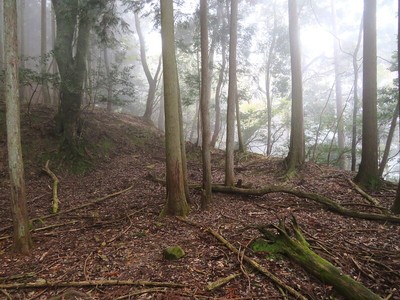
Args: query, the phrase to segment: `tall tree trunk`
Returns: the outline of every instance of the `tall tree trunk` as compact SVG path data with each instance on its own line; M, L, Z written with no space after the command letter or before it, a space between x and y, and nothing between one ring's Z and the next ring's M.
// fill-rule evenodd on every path
M165 119L166 163L166 177L167 195L166 204L161 214L187 216L189 209L186 198L184 181L186 180L183 173L181 130L180 119L180 99L176 59L175 48L174 22L173 11L173 0L160 0L161 12L162 51L163 58L165 114Z
M378 140L377 117L377 54L376 31L376 0L364 0L364 36L363 59L363 101L362 105L363 109L362 140L362 154L360 167L355 180L362 185L366 186L373 187L379 182L378 165Z
M238 148L239 152L244 153L245 151L245 146L243 140L241 127L240 112L239 100L238 93L235 100L236 124L237 124L238 140Z
M222 86L223 84L226 65L226 47L225 30L226 26L224 13L223 10L223 4L220 0L218 3L218 8L217 13L218 17L218 21L221 25L223 29L221 35L221 66L219 72L219 76L215 93L215 119L214 128L211 140L211 147L215 148L221 128L221 111L220 102Z
M72 0L67 3L61 0L52 0L53 6L56 14L57 30L55 48L55 54L59 69L61 79L60 90L60 109L57 117L58 125L58 129L63 136L62 144L64 148L73 153L77 152L77 138L83 91L83 87L86 69L86 62L91 23L93 19L94 12L90 11L88 5L81 7L77 0ZM77 32L75 51L74 47L75 41L74 37ZM77 24L75 20L79 19Z
M135 13L135 27L139 38L140 52L142 66L146 76L149 86L148 95L146 103L146 107L145 112L143 116L144 120L152 124L153 123L151 117L153 112L155 95L160 72L161 68L161 58L159 61L158 67L154 77L152 75L148 66L146 54L146 46L144 37L141 28L140 21L138 13Z
M44 79L45 75L47 72L47 60L46 56L47 52L47 16L46 18L47 12L47 1L45 0L41 0L41 74L43 79L42 84L42 92L44 103L48 105L52 102L51 101L48 87L47 80Z
M344 128L342 114L343 109L342 88L342 78L340 63L340 56L339 58L340 50L336 18L336 10L334 0L331 0L331 9L332 21L334 45L334 60L335 80L336 110L337 128L337 132L339 157L338 164L340 169L345 169L346 160L344 155L345 139Z
M352 56L352 60L354 76L354 80L353 87L354 85L353 94L353 108L352 131L352 140L351 157L352 155L351 162L351 171L356 171L357 153L357 126L358 104L358 73L359 69L357 56L360 48L362 38L363 26L363 20L362 18L360 25L358 40L354 51Z
M265 84L267 103L267 150L266 152L267 156L270 156L272 152L272 106L271 83L271 68L275 47L277 35L276 31L277 29L276 3L274 0L274 20L272 32L272 39L271 44L269 48L267 58L266 56L265 77Z
M18 19L17 23L18 29L18 40L20 63L20 68L23 69L25 68L25 28L24 24L25 16L25 0L19 0L18 15ZM24 101L26 97L26 93L25 86L21 85L19 87L19 93L20 101Z
M395 130L397 124L397 120L399 116L399 103L397 103L395 110L395 111L392 118L390 127L384 150L384 152L381 161L379 165L379 177L382 177L385 168L387 164L391 146Z
M162 130L160 131L165 131L165 114L164 109L165 111L164 102L164 97L163 92L160 97L160 107L158 119L158 129Z
M202 192L201 205L203 209L206 209L211 201L211 164L210 141L210 129L209 110L210 84L208 42L208 0L200 0L200 14L201 36L201 94L200 103L202 127L202 157L203 169Z
M392 207L391 208L392 212L396 214L400 214L400 179L399 181L396 196L395 200ZM397 57L398 75L400 79L400 55L398 55ZM398 28L397 33L399 37L400 31L400 18L398 18ZM397 48L397 52L400 53L400 39L398 38ZM398 1L398 15L400 12L400 1ZM400 105L400 93L398 93L398 105ZM400 136L400 129L399 131L399 138Z
M56 23L54 9L52 4L51 11L51 44L54 51L55 46L56 36ZM52 102L54 106L58 106L59 102L59 96L58 89L53 84L52 97ZM57 64L55 57L53 55L52 64L52 74L54 75L58 73Z
M4 22L3 5L0 5L0 71L3 70L4 58L4 34L3 36L4 28Z
M227 114L227 126L226 149L225 176L225 185L230 186L234 186L234 147L235 125L235 105L237 94L237 79L236 68L237 46L237 24L238 4L238 0L231 0L231 8L230 25L229 23L230 31L229 56L229 78Z
M104 62L105 66L107 81L107 112L110 113L112 112L112 105L113 91L112 93L113 88L111 75L110 68L109 56L107 47L105 46L103 49Z
M6 64L5 79L7 138L8 157L11 192L11 211L13 223L13 236L15 249L19 252L27 254L32 247L32 242L29 229L29 221L26 202L26 197L24 175L24 168L22 156L22 152L20 130L20 103L18 87L18 57L17 34L17 17L16 0L4 0L5 32L5 60Z
M299 166L304 163L305 157L304 125L303 116L303 106L302 83L301 58L297 9L297 4L296 0L289 0L289 24L290 46L291 63L292 85L292 98L291 121L290 146L288 155L286 158L287 173L289 174L295 170Z

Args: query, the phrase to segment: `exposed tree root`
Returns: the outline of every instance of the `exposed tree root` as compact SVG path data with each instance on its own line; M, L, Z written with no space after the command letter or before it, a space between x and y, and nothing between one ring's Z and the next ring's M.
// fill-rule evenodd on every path
M209 291L211 291L218 288L234 279L239 276L243 274L241 273L235 273L223 278L217 280L207 285L206 289Z
M58 196L58 188L59 180L57 176L50 170L49 165L49 161L48 159L43 169L43 171L47 173L53 180L53 186L52 191L53 189L52 208L52 213L54 214L59 212L59 204L60 202Z
M274 252L281 253L287 256L303 267L303 268L326 284L332 285L337 291L347 299L354 300L370 299L383 300L380 296L374 293L370 290L360 283L354 280L349 276L342 273L342 271L334 266L328 261L324 259L311 250L308 243L305 239L295 219L293 219L292 226L293 232L293 236L289 236L289 232L286 228L284 221L280 221L279 226L259 226L258 228L261 233L272 242L269 251ZM272 227L279 231L277 235L269 230Z
M122 280L101 280L79 281L75 281L65 282L55 281L57 282L43 280L43 281L30 282L26 283L20 283L0 284L0 288L5 290L10 289L35 288L61 287L86 287L109 286L119 286L123 285L134 286L163 287L183 288L187 285L168 282L158 282L144 281Z
M381 214L373 213L368 213L350 210L337 203L331 199L325 196L313 193L308 193L285 186L278 186L274 185L266 186L262 188L258 189L245 189L234 187L229 187L221 185L212 185L212 191L215 192L230 193L244 195L262 196L266 194L273 193L286 193L294 195L300 198L304 198L312 200L325 205L328 209L339 214L360 219L375 220L397 223L400 223L400 217L392 215Z
M380 205L379 201L378 200L374 198L369 195L364 191L355 183L350 179L348 179L348 181L353 188L361 195L370 203L376 206Z

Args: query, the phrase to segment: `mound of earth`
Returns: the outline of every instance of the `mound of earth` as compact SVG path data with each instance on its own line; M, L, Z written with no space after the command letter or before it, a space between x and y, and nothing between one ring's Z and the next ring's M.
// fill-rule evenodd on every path
M6 299L105 299L292 299L286 292L278 288L265 277L247 266L240 255L235 255L205 229L209 227L217 231L236 247L309 299L342 299L332 288L305 272L301 267L284 257L252 252L249 246L261 234L250 226L256 224L276 224L280 219L295 216L312 249L326 259L382 297L400 298L400 225L350 218L328 211L322 204L283 193L268 194L260 197L215 193L209 211L200 210L200 192L193 188L190 197L191 210L187 222L174 218L160 218L159 214L165 202L165 187L153 177L163 178L165 171L163 134L136 118L121 114L109 115L99 111L85 113L82 136L84 159L86 163L73 167L66 157L59 153L57 136L53 134L53 109L37 106L29 116L23 115L23 139L29 213L32 220L32 234L35 246L31 254L27 256L16 255L12 250L9 207L9 194L4 123L0 124L0 154L3 158L0 168L0 296ZM256 188L271 184L282 184L304 191L324 195L347 207L368 212L377 211L351 185L348 180L354 177L352 173L310 163L305 164L296 177L284 182L281 176L281 160L254 155L237 155L235 168L237 179ZM200 183L202 175L200 153L198 147L188 144L188 175L190 183ZM52 181L42 170L47 159L52 170L60 179L59 192L61 213L50 217L52 194ZM222 151L213 151L212 182L224 182L224 159ZM390 207L395 197L395 187L389 184L371 195L379 200L381 209ZM178 260L165 260L163 250L172 245L180 245L186 255ZM218 289L207 290L208 284L235 274L239 274ZM38 284L35 288L23 288L27 283ZM6 285L19 283L23 286L12 288Z

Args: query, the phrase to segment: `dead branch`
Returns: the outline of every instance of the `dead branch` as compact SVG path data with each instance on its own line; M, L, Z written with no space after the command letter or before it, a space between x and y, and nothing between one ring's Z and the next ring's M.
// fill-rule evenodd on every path
M378 200L372 197L365 192L355 183L350 179L348 179L348 181L353 188L361 195L370 203L376 206L380 204Z
M53 215L59 211L59 204L60 202L58 196L58 188L59 180L57 176L50 170L49 165L49 161L48 159L43 169L42 170L48 174L53 180L53 187L52 210Z
M287 193L298 197L312 200L322 204L326 206L329 210L340 214L346 216L362 219L383 221L395 223L400 223L400 217L392 215L381 214L373 213L368 213L350 210L337 203L333 200L325 196L313 193L309 193L291 188L286 186L271 185L258 189L245 189L234 187L229 187L221 185L212 185L212 191L215 192L229 193L243 195L262 196L266 194L273 193Z
M277 277L262 266L247 256L243 254L243 260L253 267L255 269L264 275L268 278L274 283L288 292L296 298L296 299L307 300L307 298L302 295L291 287L287 285ZM239 254L239 250L236 248L228 241L217 232L213 230L210 227L206 230L209 232L231 251L236 254Z
M160 287L164 287L183 288L187 285L168 282L158 282L144 281L122 280L101 280L79 281L62 282L60 281L50 281L44 280L42 281L31 282L25 283L20 283L0 284L0 288L5 290L10 289L37 288L58 287L87 287L110 286L120 286L124 285L131 286L139 286Z
M71 208L67 210L60 211L54 214L51 214L36 218L31 219L30 222L32 223L36 221L40 221L57 216L63 214L71 212L90 206L94 205L111 198L126 192L132 189L133 185L127 188L105 196L94 200L76 207ZM0 229L0 233L1 232L9 229L13 227L10 225L11 226L4 227Z
M218 288L234 279L242 274L242 273L239 272L239 273L232 274L228 276L217 280L207 285L206 289L209 291L211 291Z

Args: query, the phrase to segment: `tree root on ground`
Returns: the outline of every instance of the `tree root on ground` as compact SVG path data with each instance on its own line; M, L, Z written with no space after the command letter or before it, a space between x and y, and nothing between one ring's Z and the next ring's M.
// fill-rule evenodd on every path
M43 169L42 170L50 176L53 180L53 185L52 192L53 190L52 207L52 213L54 214L59 212L59 204L60 202L58 196L58 188L59 180L57 176L50 170L49 165L49 161L48 159Z
M273 243L268 246L268 251L274 253L280 253L285 255L297 263L310 273L326 284L332 285L337 291L347 299L354 300L370 299L382 300L381 297L347 275L343 274L341 270L337 268L328 261L321 257L311 250L308 243L305 239L295 219L293 217L292 226L293 237L291 236L283 220L279 221L279 226L272 225L268 226L263 225L255 227L269 240ZM274 228L278 233L271 232L270 228Z

